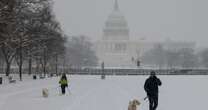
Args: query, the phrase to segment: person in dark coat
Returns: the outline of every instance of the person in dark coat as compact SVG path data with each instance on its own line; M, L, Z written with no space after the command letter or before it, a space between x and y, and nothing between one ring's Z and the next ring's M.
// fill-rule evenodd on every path
M144 88L147 94L147 97L149 101L149 110L156 110L156 109L158 105L158 86L161 86L162 84L160 79L156 77L156 75L154 71L152 71L150 77L145 81Z
M60 83L61 87L62 94L65 94L65 88L68 87L68 81L66 75L67 74L63 74L61 77L60 81L59 79L59 85Z

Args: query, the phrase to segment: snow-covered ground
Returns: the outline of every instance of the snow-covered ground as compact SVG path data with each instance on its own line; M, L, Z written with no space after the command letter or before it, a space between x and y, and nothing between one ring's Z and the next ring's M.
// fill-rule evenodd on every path
M59 77L55 78L40 80L34 80L28 79L22 82L18 82L15 84L8 84L0 85L0 110L127 110L129 100L137 99L142 103L139 107L139 110L148 110L148 101L144 101L143 99L146 95L143 89L143 85L145 80L148 76L107 76L106 80L101 80L99 76L67 76L70 80L70 94L60 96L59 93L58 83ZM206 110L208 105L207 101L208 97L208 76L158 76L164 84L160 88L159 101L159 105L157 110ZM48 98L43 98L41 94L42 88L48 88L50 93Z

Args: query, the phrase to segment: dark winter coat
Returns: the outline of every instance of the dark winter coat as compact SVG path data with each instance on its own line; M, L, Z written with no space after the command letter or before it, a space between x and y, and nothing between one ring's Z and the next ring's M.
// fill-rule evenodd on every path
M158 96L158 86L161 86L162 84L160 80L161 79L159 79L155 76L150 76L145 82L144 87L145 91L146 91L148 96Z

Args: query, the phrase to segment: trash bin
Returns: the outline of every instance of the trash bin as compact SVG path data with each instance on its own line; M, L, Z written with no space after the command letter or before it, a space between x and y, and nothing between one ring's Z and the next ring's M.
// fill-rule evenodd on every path
M103 79L105 79L105 75L103 73L101 76L101 79L105 80Z
M0 79L0 84L2 84L3 80L2 82L3 78L1 76Z
M36 75L33 75L33 79L36 80L37 79Z

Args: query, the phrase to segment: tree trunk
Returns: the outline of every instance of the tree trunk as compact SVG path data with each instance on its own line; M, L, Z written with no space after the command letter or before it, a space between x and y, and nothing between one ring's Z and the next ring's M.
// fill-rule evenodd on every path
M11 63L10 62L6 62L6 71L5 69L6 73L6 76L9 76L10 72Z
M65 67L66 63L65 65L66 61L65 63L65 57L63 60L63 73L65 73Z
M19 77L21 82L22 80L22 66L23 62L22 59L23 61L22 56L22 52L20 50L20 59L19 72Z
M39 59L36 59L36 72L38 75L39 71L39 66L40 62L39 64Z
M32 73L32 59L30 55L28 62L28 74L31 75Z
M55 61L56 61L55 64L56 62L55 67L55 71L57 75L58 71L58 54L56 54L56 58Z
M19 47L20 45L19 50L19 58L20 58L19 62L20 60L19 65L19 76L21 82L22 80L22 68L23 62L23 58L22 53L23 55L22 50L22 37L20 37L20 42Z
M22 80L22 64L20 62L19 69L19 76L21 82Z
M43 71L45 77L46 75L46 62L47 64L46 59L46 51L44 47L44 51L43 62Z
M0 59L1 60L0 63L0 73L3 73L4 64L4 60L2 59Z

